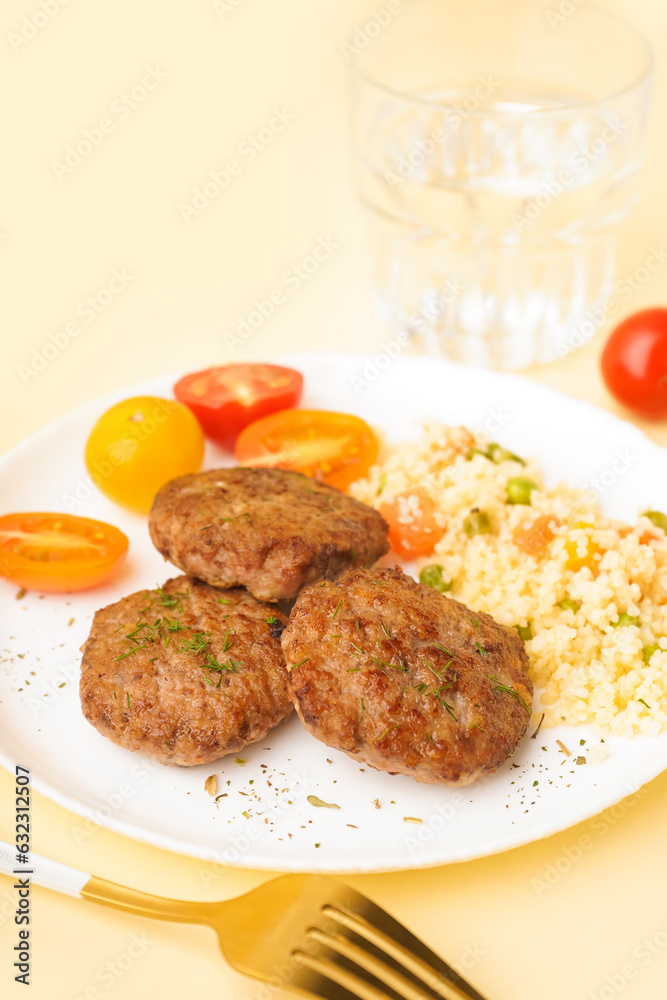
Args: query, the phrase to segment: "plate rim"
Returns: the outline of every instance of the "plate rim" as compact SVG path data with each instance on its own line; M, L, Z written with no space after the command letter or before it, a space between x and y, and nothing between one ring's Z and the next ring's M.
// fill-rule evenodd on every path
M493 850L479 850L471 852L462 847L444 861L412 856L410 863L376 864L372 859L350 865L343 861L333 861L322 867L306 864L285 863L280 865L275 864L275 857L255 853L252 863L243 861L243 855L234 862L223 862L227 867L248 870L258 870L288 874L296 873L331 874L380 874L433 868L491 857L547 839L591 819L636 793L659 776L666 769L660 765L655 772L619 798L615 789L611 787L607 796L594 800L593 809L572 822L565 820L556 826L543 822L537 829L531 828L510 843L501 841ZM202 861L220 864L220 857L203 845L198 851L193 841L187 841L156 831L148 832L142 827L118 818L113 814L101 820L98 812L55 788L34 775L31 767L31 788L75 815L90 820L98 826L150 846ZM12 776L14 765L0 747L0 763ZM511 835L509 830L504 840L508 841ZM220 850L224 850L226 845L222 842Z

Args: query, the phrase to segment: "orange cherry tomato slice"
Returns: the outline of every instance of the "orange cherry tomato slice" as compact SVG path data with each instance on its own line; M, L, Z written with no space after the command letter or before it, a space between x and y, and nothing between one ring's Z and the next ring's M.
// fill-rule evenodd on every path
M88 589L103 583L113 575L124 561L128 548L128 539L120 530L106 523L83 517L58 513L29 512L8 514L0 517L0 576L23 588L47 592L66 592Z
M236 458L240 464L255 467L274 467L296 471L344 490L355 480L367 474L377 457L379 449L377 437L365 421L353 415L326 411L289 409L258 420L241 432L236 445Z
M396 496L379 506L380 512L389 525L389 539L393 550L407 560L431 554L436 544L444 536L444 529L438 523L435 517L435 506L428 496L424 495L409 494Z
M251 423L277 411L299 406L303 386L303 377L296 369L265 363L238 363L214 367L184 376L174 386L175 397L195 414L207 437L232 451L240 432Z

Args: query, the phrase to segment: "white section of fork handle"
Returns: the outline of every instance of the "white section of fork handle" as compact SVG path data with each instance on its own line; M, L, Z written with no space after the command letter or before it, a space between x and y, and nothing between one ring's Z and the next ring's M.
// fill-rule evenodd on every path
M27 879L32 883L79 899L83 899L82 890L92 876L68 866L31 853L26 854L28 860L26 864L17 861L17 848L0 840L0 872L16 880Z

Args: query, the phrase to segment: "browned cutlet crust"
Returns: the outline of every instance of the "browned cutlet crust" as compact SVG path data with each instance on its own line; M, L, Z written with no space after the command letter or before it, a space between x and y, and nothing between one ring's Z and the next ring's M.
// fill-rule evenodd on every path
M379 770L404 773L422 782L465 785L495 770L511 754L529 724L533 688L527 674L528 662L522 641L514 631L498 624L489 614L475 612L408 577L399 568L353 569L332 582L306 589L298 596L282 638L292 698L303 724L317 739Z
M293 472L275 469L234 468L203 472L178 478L166 484L155 497L149 520L151 539L162 556L184 571L222 589L242 584L260 600L293 599L302 587L323 579L334 579L351 565L370 566L389 550L388 526L379 513L331 486Z
M213 761L262 738L291 712L279 636L287 617L273 605L262 604L241 588L223 593L196 579L183 576L168 580L161 589L137 592L97 612L83 650L80 696L84 717L104 736L120 746L166 764L193 765Z

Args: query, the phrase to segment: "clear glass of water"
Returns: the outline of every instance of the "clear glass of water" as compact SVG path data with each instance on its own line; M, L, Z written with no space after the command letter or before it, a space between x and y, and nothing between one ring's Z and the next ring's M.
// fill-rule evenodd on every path
M408 332L417 347L463 362L502 368L517 368L562 356L589 338L605 320L613 290L617 234L638 195L638 181L651 83L651 52L645 41L624 22L580 1L562 5L535 0L403 0L394 11L351 39L353 156L359 193L368 213L378 313L395 332Z

